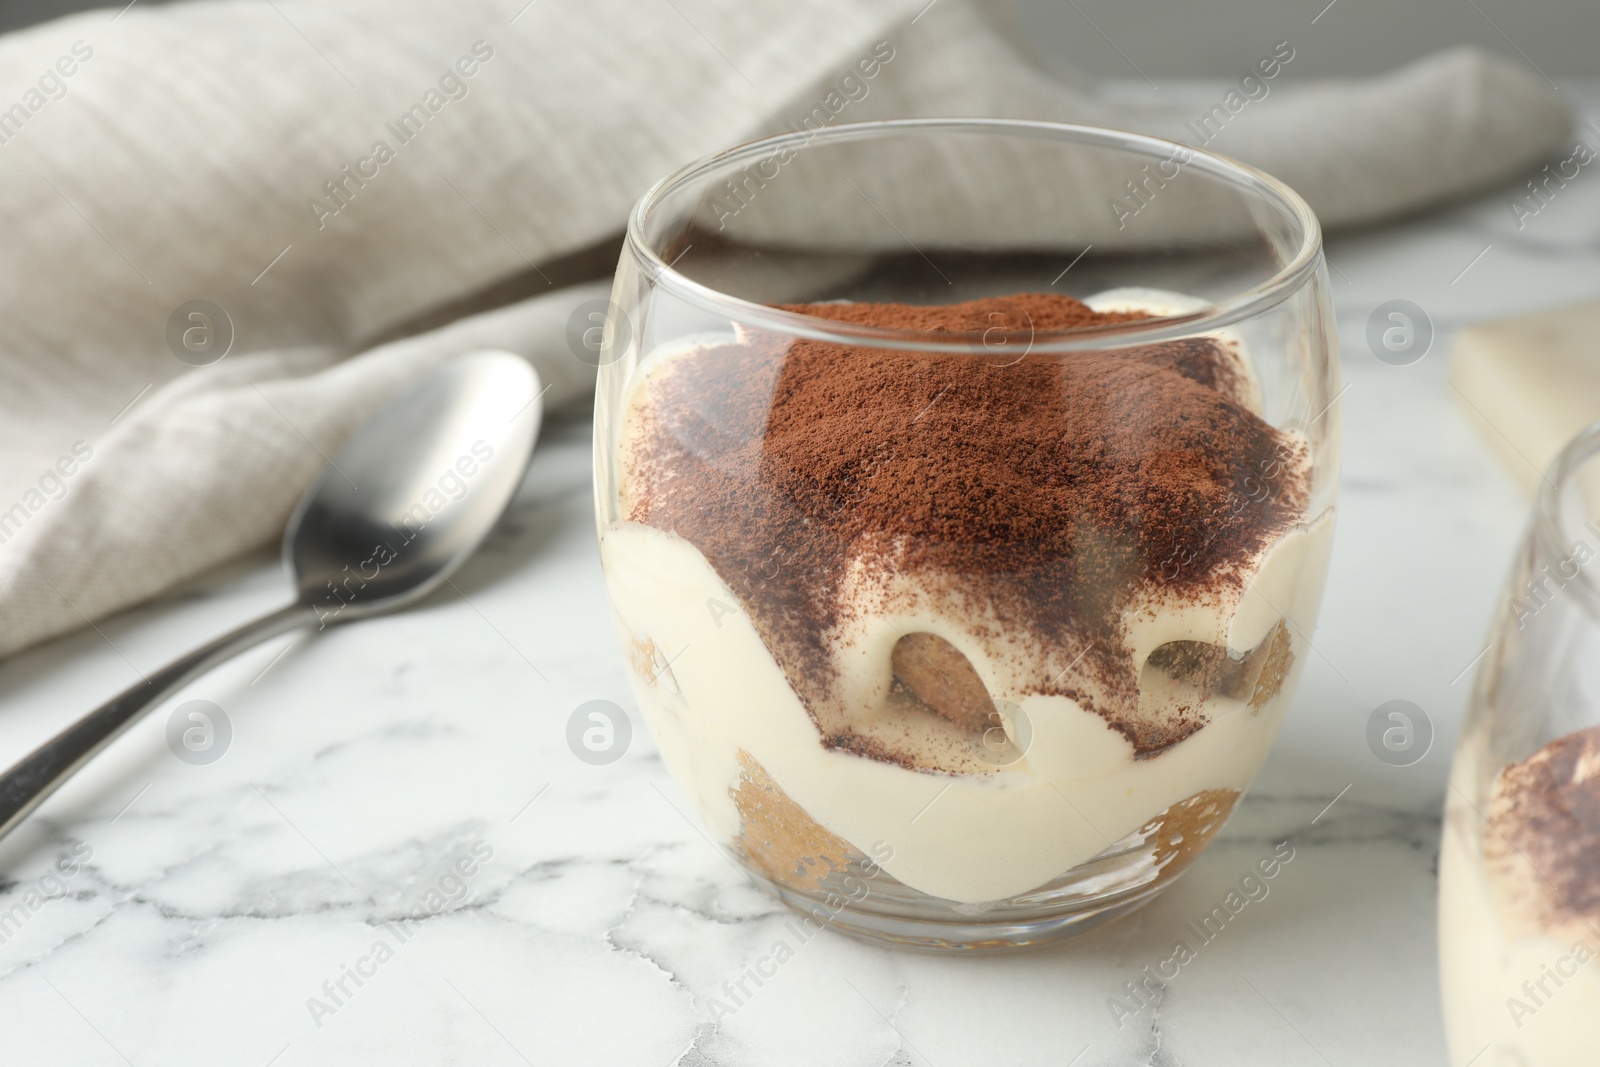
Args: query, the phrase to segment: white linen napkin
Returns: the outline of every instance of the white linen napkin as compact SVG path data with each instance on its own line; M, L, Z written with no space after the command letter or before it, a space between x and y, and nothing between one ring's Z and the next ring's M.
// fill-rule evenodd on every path
M1373 222L1444 201L1517 175L1564 144L1572 125L1566 106L1533 74L1482 52L1452 51L1370 82L1293 85L1295 42L1262 41L1262 65L1219 93L1137 104L1038 72L968 0L818 0L801 6L776 0L447 0L207 0L78 14L0 38L0 405L0 656L88 623L277 537L298 495L347 433L393 391L450 356L481 346L514 350L538 367L552 408L584 403L594 374L567 343L573 309L606 293L606 263L630 206L653 180L699 155L807 120L840 123L892 116L983 115L1039 118L1125 127L1199 144L1258 165L1296 186L1329 226ZM870 81L843 82L874 54L879 67Z

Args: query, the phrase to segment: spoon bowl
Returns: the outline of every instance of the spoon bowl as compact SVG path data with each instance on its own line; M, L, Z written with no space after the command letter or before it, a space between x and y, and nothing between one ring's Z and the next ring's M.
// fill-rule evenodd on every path
M486 351L459 358L391 398L347 441L305 493L289 521L283 541L283 557L301 603L312 608L323 623L392 610L427 596L477 548L509 503L523 477L541 421L539 378L526 361L506 353Z

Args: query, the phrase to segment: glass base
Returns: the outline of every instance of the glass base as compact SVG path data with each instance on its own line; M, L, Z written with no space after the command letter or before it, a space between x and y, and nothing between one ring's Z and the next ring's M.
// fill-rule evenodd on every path
M1165 889L1173 879L1164 879L1138 893L1070 912L1028 919L975 917L963 923L954 916L919 918L847 907L831 914L821 926L858 939L919 951L935 953L988 954L1043 947L1083 936L1142 907ZM801 917L808 929L819 922L817 901L764 879L784 903Z
M932 896L901 883L859 853L841 866L819 867L801 864L794 869L805 877L786 884L771 877L785 870L751 864L735 851L733 857L799 915L790 925L802 941L827 928L855 937L924 951L972 953L1008 951L1060 942L1082 936L1148 903L1187 868L1222 825L1238 797L1234 791L1203 793L1165 811L1159 818L1043 886L1008 899L968 905Z

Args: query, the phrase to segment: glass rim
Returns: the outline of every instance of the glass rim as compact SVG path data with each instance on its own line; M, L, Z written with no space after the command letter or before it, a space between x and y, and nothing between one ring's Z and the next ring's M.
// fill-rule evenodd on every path
M1533 537L1537 552L1547 554L1552 561L1566 558L1572 546L1567 543L1562 503L1567 493L1574 488L1576 472L1600 452L1600 419L1586 426L1565 445L1542 478L1537 494L1532 523ZM1591 617L1600 619L1600 577L1592 573L1587 566L1579 566L1571 579L1563 578L1563 584L1577 585L1586 610Z
M1117 148L1154 157L1182 150L1193 155L1185 166L1201 163L1204 170L1231 180L1235 186L1263 194L1300 226L1300 243L1295 253L1272 277L1231 297L1194 312L1049 333L1051 340L1028 344L1031 351L1066 352L1116 345L1174 340L1217 329L1258 315L1300 291L1323 263L1320 222L1308 204L1289 186L1263 171L1220 154L1162 138L1103 127L1035 120L924 118L839 124L819 131L802 130L749 141L690 162L657 181L638 199L628 218L625 246L652 281L699 307L718 313L733 313L736 320L784 334L839 344L938 352L992 354L993 344L965 335L848 323L784 310L729 294L689 278L663 259L645 238L644 228L653 210L668 196L713 170L819 141L854 141L892 134L936 132L963 134L996 133Z

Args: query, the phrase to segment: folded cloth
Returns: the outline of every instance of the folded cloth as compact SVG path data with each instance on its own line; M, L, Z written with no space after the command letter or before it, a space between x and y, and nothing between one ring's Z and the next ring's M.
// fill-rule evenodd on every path
M584 401L594 373L567 341L570 318L605 291L606 266L631 204L653 180L695 157L769 131L890 116L993 115L1083 122L1141 130L1207 146L1265 168L1297 187L1330 226L1371 222L1440 202L1515 175L1562 144L1572 125L1564 105L1523 69L1471 50L1443 54L1372 82L1292 86L1293 42L1264 42L1255 80L1206 98L1132 103L1031 67L969 0L674 1L642 7L627 0L209 0L75 15L0 38L0 225L4 288L0 300L0 655L146 599L209 567L274 540L303 487L351 429L395 389L456 353L483 346L515 350L538 367L554 409ZM859 62L877 56L875 77L861 81Z

